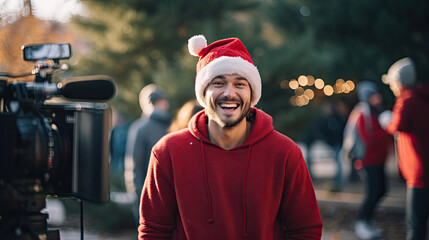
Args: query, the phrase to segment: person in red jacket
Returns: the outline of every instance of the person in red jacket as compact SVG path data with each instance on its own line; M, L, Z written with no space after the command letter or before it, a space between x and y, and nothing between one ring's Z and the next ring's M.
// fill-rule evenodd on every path
M429 85L416 83L416 68L413 62L410 58L404 58L399 60L390 67L384 80L389 84L394 94L397 98L393 110L392 119L386 129L391 134L396 136L399 168L406 181L407 189L406 207L407 235L407 240L427 239L429 211L429 125Z
M204 109L195 115L190 122L188 128L169 134L161 139L153 148L146 180L141 194L139 239L258 239L321 239L322 223L311 179L299 147L289 138L274 130L271 116L254 107L261 97L261 81L259 73L243 43L237 37L220 40L208 45L204 36L198 35L189 39L188 46L191 54L200 57L197 67L195 90L197 99Z
M375 83L370 81L362 81L357 84L357 92L360 103L354 108L353 112L358 111L356 122L357 134L363 142L365 147L365 152L362 159L357 159L362 162L364 172L365 196L360 209L358 219L355 225L355 232L360 239L370 239L377 238L382 236L382 230L374 227L372 222L373 216L377 206L386 192L386 184L384 167L387 158L391 150L392 142L391 138L380 125L377 118L383 109L383 100Z

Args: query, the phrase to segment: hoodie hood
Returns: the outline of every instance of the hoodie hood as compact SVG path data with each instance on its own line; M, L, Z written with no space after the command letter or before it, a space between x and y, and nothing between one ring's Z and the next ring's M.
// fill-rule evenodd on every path
M262 139L274 130L272 118L267 114L261 110L251 107L251 108L247 117L247 120L251 122L252 128L249 134L245 140L242 145L241 145L236 148L245 148L250 146L254 144ZM214 144L210 142L207 127L208 118L203 110L196 114L191 120L189 124L189 129L192 135L201 141L210 144Z

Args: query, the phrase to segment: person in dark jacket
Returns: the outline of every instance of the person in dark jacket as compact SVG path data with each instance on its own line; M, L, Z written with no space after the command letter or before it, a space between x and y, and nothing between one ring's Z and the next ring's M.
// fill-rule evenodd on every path
M413 61L409 58L403 58L394 63L389 69L384 81L389 84L394 94L397 98L393 110L393 117L386 129L388 133L396 136L398 161L400 170L406 181L407 188L406 209L407 235L407 240L428 239L429 197L429 111L429 84L422 84L417 82L416 69Z
M134 155L135 144L138 130L148 121L149 117L153 111L154 107L150 99L151 94L157 90L158 86L154 84L148 84L142 88L139 94L139 105L141 109L141 116L137 119L132 122L129 127L127 133L126 147L125 151L124 166L124 176L125 186L129 194L131 194L132 198L137 198L134 183L133 175L134 168L134 164L133 159L135 158Z
M136 136L132 153L132 167L128 166L125 176L126 179L132 179L132 181L128 181L127 191L135 196L133 209L134 209L136 224L138 221L138 210L141 192L146 176L149 161L152 148L158 141L162 137L166 134L171 121L169 113L169 102L163 91L158 86L149 96L150 102L154 107L152 112L147 119L136 131Z
M259 73L243 43L238 38L230 38L217 41L208 46L204 36L199 35L191 38L188 45L191 54L200 57L197 66L195 89L197 100L205 108L192 118L188 128L166 135L153 148L147 176L141 197L140 214L139 239L258 239L321 239L322 223L311 179L300 149L291 139L273 129L271 116L254 107L261 97L261 81Z
M312 144L317 140L322 140L331 148L334 154L333 159L337 167L336 172L333 178L333 184L329 186L329 190L335 192L343 190L343 173L342 160L340 152L343 141L343 132L347 120L348 114L347 106L344 100L340 99L335 100L322 103L322 114L315 122L312 127L307 130L304 135L303 140L307 147L307 149L310 149ZM313 155L309 153L306 158L309 171L313 181L317 181L312 172Z

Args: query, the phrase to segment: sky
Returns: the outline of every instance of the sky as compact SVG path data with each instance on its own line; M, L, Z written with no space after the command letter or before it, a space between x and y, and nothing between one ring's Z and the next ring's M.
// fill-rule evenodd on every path
M54 20L62 22L66 22L69 21L72 15L83 14L84 10L83 6L79 0L31 0L33 8L33 14L37 17L41 19L48 20ZM9 18L12 22L15 15L22 11L23 5L24 0L0 0L0 16Z

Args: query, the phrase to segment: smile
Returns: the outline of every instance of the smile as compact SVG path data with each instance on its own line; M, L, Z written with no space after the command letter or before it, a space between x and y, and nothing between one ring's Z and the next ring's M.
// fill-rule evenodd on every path
M239 104L237 103L219 103L219 105L222 109L233 110L237 109L239 106Z

